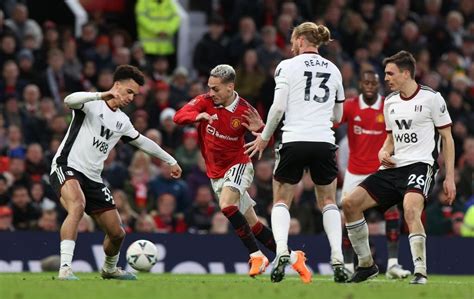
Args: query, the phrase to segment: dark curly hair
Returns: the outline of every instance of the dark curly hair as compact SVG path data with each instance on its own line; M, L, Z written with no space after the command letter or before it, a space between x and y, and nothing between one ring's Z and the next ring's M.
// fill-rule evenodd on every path
M145 82L144 74L137 68L135 66L129 65L121 65L116 68L116 69L113 75L113 80L114 82L124 80L131 79L141 86L143 86Z

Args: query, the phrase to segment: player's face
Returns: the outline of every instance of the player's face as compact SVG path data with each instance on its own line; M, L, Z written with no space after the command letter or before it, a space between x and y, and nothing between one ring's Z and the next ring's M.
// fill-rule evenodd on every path
M292 47L291 50L294 55L298 55L300 54L300 50L301 46L300 45L301 41L301 37L296 38L294 35L293 35L291 39L291 43Z
M128 80L123 80L115 82L116 86L114 87L116 88L118 92L126 102L121 104L121 108L126 106L133 101L134 96L139 93L139 84L132 79L126 79Z
M230 104L234 90L234 83L224 83L221 79L216 77L210 76L208 80L209 94L212 98L215 105L222 105L226 106Z
M392 63L388 63L385 68L385 80L391 91L399 91L405 83L410 77L409 71L407 70L400 70L396 64Z
M378 93L379 85L378 75L369 73L365 73L362 78L360 82L360 88L362 93L364 97L370 99L374 98L377 94Z

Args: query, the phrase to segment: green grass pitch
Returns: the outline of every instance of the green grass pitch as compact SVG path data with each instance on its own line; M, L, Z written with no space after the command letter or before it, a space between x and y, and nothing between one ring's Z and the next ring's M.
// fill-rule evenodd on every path
M337 284L333 282L331 277L317 275L313 277L313 282L306 285L300 282L299 278L295 276L287 276L282 282L277 284L271 283L268 274L253 279L242 275L190 275L168 274L149 274L139 273L137 281L105 281L101 279L98 273L76 273L81 281L59 281L55 279L56 273L2 273L0 277L0 299L54 299L59 298L82 299L108 299L163 298L170 299L199 298L208 299L217 298L230 299L237 298L268 299L283 298L290 299L317 298L328 299L416 299L420 298L431 299L474 299L474 276L448 276L430 275L428 285L409 285L408 280L398 281L387 280L382 274L376 279L359 284Z

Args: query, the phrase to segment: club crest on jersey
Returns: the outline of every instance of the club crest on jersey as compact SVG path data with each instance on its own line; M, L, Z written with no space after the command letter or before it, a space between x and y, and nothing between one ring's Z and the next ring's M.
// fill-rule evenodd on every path
M378 114L376 117L376 122L378 123L382 123L384 122L384 118L383 114Z
M415 105L414 110L416 112L421 112L422 110L422 105Z
M234 129L238 129L241 125L241 120L238 118L232 118L231 121L231 127Z
M123 124L124 123L122 123L118 121L117 120L116 126L117 130L120 130L122 128Z

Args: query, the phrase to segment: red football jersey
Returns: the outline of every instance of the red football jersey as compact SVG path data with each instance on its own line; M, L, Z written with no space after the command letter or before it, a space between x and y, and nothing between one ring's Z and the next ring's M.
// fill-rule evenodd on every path
M197 96L174 114L174 121L181 125L194 123L196 118L199 113L206 112L215 118L211 125L207 120L200 121L198 128L200 149L206 164L207 172L207 176L212 179L224 177L226 171L236 164L250 162L249 156L244 153L244 136L247 130L242 123L247 121L243 118L243 114L246 110L254 108L247 101L237 95L237 99L229 107L215 106L211 97L207 94Z
M376 172L380 165L378 158L378 153L386 138L386 134L383 110L384 98L379 96L377 100L372 106L368 106L363 100L362 95L349 99L345 101L342 122L346 122L348 126L347 130L349 149L349 158L348 169L351 174L370 174Z

